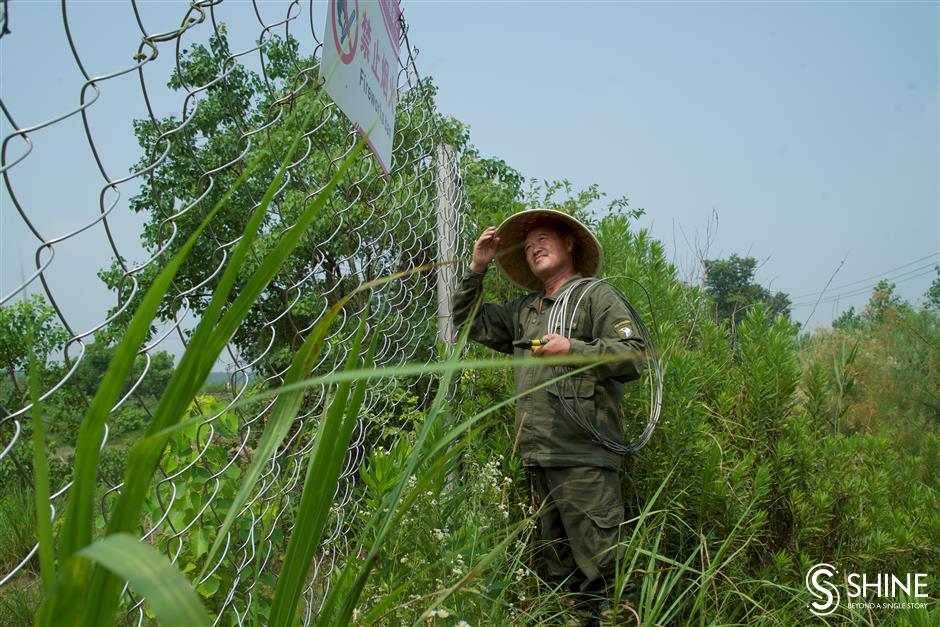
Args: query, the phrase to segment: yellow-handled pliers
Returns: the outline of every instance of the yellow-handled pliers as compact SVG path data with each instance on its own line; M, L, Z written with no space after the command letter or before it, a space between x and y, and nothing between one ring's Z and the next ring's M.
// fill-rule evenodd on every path
M519 348L527 348L532 351L534 351L541 347L546 345L549 341L544 338L539 339L527 340L518 340L513 342L513 346Z

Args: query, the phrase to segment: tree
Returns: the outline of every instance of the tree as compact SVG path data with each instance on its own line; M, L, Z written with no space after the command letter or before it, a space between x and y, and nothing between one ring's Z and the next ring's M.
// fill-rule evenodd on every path
M754 281L754 277L757 261L754 257L740 257L735 254L725 260L704 260L706 274L705 281L705 291L715 299L716 318L720 321L729 321L732 325L741 318L746 309L757 302L766 304L774 317L783 316L789 318L791 301L788 296L781 292L772 293Z
M233 60L222 27L206 47L198 43L183 52L168 84L173 90L200 90L199 104L184 123L175 117L134 122L134 132L146 154L135 168L150 171L141 192L130 200L131 209L146 216L142 242L150 254L172 255L251 162L260 155L260 164L224 205L177 274L172 296L163 301L158 316L168 322L186 307L199 316L210 300L220 269L272 179L293 137L302 132L310 141L299 145L303 159L294 164L271 205L251 254L241 269L231 300L237 296L240 286L333 174L354 142L349 123L321 89L314 72L297 70L314 67L314 60L299 56L297 40L272 38L264 44L264 79ZM362 282L433 261L435 225L419 215L432 216L435 168L429 157L441 140L463 151L469 137L466 127L435 112L433 105L436 88L424 79L401 96L395 132L394 172L388 177L376 176L378 165L366 150L332 193L327 204L235 334L234 341L246 359L268 375L284 368L323 309ZM121 333L138 300L162 267L153 262L131 275L124 260L117 260L99 275L123 303L134 298L109 331L112 338ZM377 316L406 316L414 293L427 300L434 295L433 272L412 278L418 284ZM434 320L429 318L416 343L433 350ZM312 114L309 128L299 128L306 113Z
M68 333L58 320L56 310L49 305L41 295L36 294L28 298L0 308L0 364L6 369L20 404L25 400L26 390L21 388L18 378L28 367L30 343L37 361L45 370L45 363L49 355L55 351L60 350L69 337Z
M940 313L940 264L934 267L938 275L933 280L925 295L924 302L926 308Z
M150 364L148 368L146 356L140 355L136 357L129 380L126 383L122 394L127 392L131 384L137 380L147 367L147 374L135 390L135 395L156 399L160 397L168 384L173 372L174 366L173 356L164 351L149 352ZM86 396L91 397L95 394L109 366L115 350L115 345L111 345L101 338L85 345L85 351L73 377L73 381Z
M901 309L910 310L910 305L905 302L901 297L894 292L896 286L895 284L883 279L877 285L874 289L863 314L867 319L873 322L882 322L889 311L894 310L896 311Z
M840 329L846 331L851 331L858 328L863 324L863 320L862 316L856 313L853 305L833 320L832 325L833 329Z

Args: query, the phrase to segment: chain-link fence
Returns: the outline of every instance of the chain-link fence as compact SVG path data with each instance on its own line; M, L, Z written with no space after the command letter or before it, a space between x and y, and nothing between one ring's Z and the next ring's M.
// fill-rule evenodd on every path
M292 220L323 187L355 144L358 134L321 89L319 63L324 7L304 2L130 3L3 3L2 172L3 273L2 278L4 386L0 422L0 465L5 491L31 491L29 401L25 386L23 315L40 322L34 348L49 348L41 395L49 410L54 511L64 508L76 428L113 345L155 274L261 150L269 154L219 213L180 271L120 401L114 406L103 445L97 525L103 529L120 482L125 448L145 427L171 365L165 353L180 354L251 212L261 200L290 137L304 132L304 141L268 211L255 252L258 256L292 226ZM307 332L338 298L368 280L461 254L459 180L454 152L448 148L433 102L433 86L419 77L407 25L403 22L393 166L384 176L371 154L360 155L301 244L255 306L217 366L227 371L191 408L205 420L175 435L152 488L144 520L144 536L188 573L204 554L213 529L218 528L274 401L232 407L257 389L277 384ZM312 389L286 441L277 451L207 576L195 583L221 624L263 621L266 592L286 537L325 389ZM392 442L405 414L425 404L435 383L429 378L374 383L348 453L326 541L306 589L305 624L315 616L331 571L348 551L350 522L360 508L355 474L370 446ZM456 279L447 265L391 282L369 293L370 328L382 337L375 363L385 365L431 360L439 340L451 337L445 300ZM355 325L367 302L351 300L326 343L316 370L326 373L343 363ZM30 542L0 557L0 585L8 587L30 576L35 549ZM144 607L127 591L129 621L144 621ZM296 110L312 113L312 127L299 129Z

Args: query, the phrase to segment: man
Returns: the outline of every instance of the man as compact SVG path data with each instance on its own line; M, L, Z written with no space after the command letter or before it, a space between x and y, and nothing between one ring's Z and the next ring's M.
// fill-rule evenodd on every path
M540 364L539 357L563 355L614 356L618 358L525 396L516 402L515 439L542 507L540 518L541 537L546 544L544 554L549 576L583 592L607 598L613 579L619 531L624 515L619 476L621 456L604 443L624 441L621 406L624 382L639 378L645 362L644 346L621 295L605 282L589 287L577 280L597 275L602 263L602 251L594 235L581 222L559 211L537 209L514 214L497 227L487 227L474 245L472 262L453 299L454 323L463 326L482 292L485 271L494 257L504 274L529 293L507 303L483 303L472 325L469 337L500 352L532 357L531 364L514 368L516 391L520 393L557 376L560 369ZM577 311L571 312L561 333L548 333L548 320L559 299L574 285L568 307L578 302ZM548 340L533 351L512 343L532 339ZM590 422L590 431L580 423Z

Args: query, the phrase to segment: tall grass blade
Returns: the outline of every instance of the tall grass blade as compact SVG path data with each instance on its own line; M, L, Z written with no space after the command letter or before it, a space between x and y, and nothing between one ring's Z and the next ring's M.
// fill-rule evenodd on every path
M330 193L342 177L362 147L360 142L317 198L312 202L295 225L266 257L245 285L220 321L216 317L225 303L242 261L248 252L254 233L247 230L235 250L211 302L191 339L187 350L155 412L150 428L152 433L178 421L210 371L218 356L234 334L254 303L273 278L310 223L324 206ZM140 466L129 466L125 478L125 487L108 531L132 531L137 522L137 516L159 456ZM276 188L276 179L258 210L259 221ZM290 151L284 165L289 161Z
M365 580L356 580L357 571L347 567L343 572L339 583L334 590L329 594L321 612L322 624L326 627L333 625L344 625L349 623L352 613L361 594ZM394 523L397 527L419 496L429 490L450 462L465 446L465 442L448 450L441 456L434 460L430 467L421 475L396 509L394 515ZM378 602L362 620L363 624L375 624L380 622L383 614L395 604L396 600L390 595ZM359 533L361 538L367 537L372 532L373 526L368 526ZM360 539L358 546L366 545L364 540ZM383 508L388 506L388 501L383 501ZM338 603L342 605L337 609Z
M325 625L340 625L350 617L353 608L366 583L386 538L399 516L398 511L408 480L425 458L422 453L428 436L434 427L446 401L451 380L454 370L445 370L439 382L437 392L417 437L412 451L397 483L388 496L386 506L380 514L381 519L371 546L350 587L352 592L344 594L340 612L333 615L325 614ZM469 336L471 324L467 324L461 333L448 364L458 364ZM334 590L328 595L327 606L334 607L341 603L335 598L340 591ZM479 308L480 303L476 302L469 318L474 318Z
M164 556L148 544L140 542L129 534L120 533L107 536L77 552L76 556L92 560L128 582L131 588L145 599L147 604L161 625L209 626L211 621L197 594L183 574Z
M138 348L147 335L158 308L185 258L214 216L257 166L263 155L258 155L202 221L153 282L143 297L121 341L115 351L106 373L80 427L76 446L74 475L59 542L60 546L59 559L67 563L74 552L90 543L93 520L93 504L100 447L107 416L122 391L124 382L130 373ZM87 600L89 562L80 559L63 571L63 582L44 604L52 604L37 615L41 624L64 624L66 615L75 613L74 599L81 598Z
M353 611L367 581L368 574L378 557L378 550L369 556L357 569L348 567L343 571L339 584L331 590L324 604L318 624L326 627L350 625ZM461 443L434 460L396 507L387 498L383 503L382 510L388 509L388 515L392 518L392 527L397 527L419 496L429 490L436 482L447 466L457 455L465 444ZM367 538L375 527L370 525L361 531L360 538ZM363 621L368 625L372 620L366 617ZM359 545L364 546L365 542L360 539ZM378 610L374 608L370 616Z
M319 546L335 493L338 480L364 396L366 380L361 378L350 400L351 382L340 383L317 433L315 443L310 455L301 499L294 527L291 533L281 572L277 584L271 611L271 623L275 625L293 625L294 617L314 554ZM359 357L359 351L367 317L363 315L344 367L352 369ZM373 334L364 364L370 367L377 342L377 334Z
M204 577L231 526L250 495L266 464L289 431L290 425L303 400L304 390L320 383L312 383L303 377L313 366L322 348L322 343L332 322L353 295L413 273L423 271L425 266L400 272L365 283L336 303L315 326L296 355L284 379L284 384L269 394L279 396L255 452L252 463L242 480L242 484L231 505L206 558L199 578ZM255 402L259 397L253 396L243 402ZM371 378L367 373L355 379Z
M76 447L74 476L60 538L60 559L64 560L91 541L93 518L92 513L100 446L104 431L104 424L111 409L121 393L124 383L130 372L139 347L147 335L158 308L185 258L214 216L260 162L260 155L246 169L233 185L206 216L176 254L159 274L145 294L112 358L107 371L80 426Z
M364 146L361 140L351 152L327 185L311 203L297 222L264 259L221 319L215 322L227 299L241 265L256 235L262 217L276 190L299 140L297 135L280 169L235 250L204 315L192 337L185 353L155 411L148 433L156 432L178 422L222 351L262 292L274 277L311 222L321 210L331 193ZM108 533L136 531L140 510L164 447L148 448L129 460L124 481L124 487L109 524ZM116 610L121 582L104 572L95 572L91 585L89 610L85 622L97 623L109 622Z
M305 389L299 388L279 395L271 412L270 417L257 446L252 462L242 478L242 483L229 508L227 514L205 559L204 566L198 579L202 579L213 562L214 557L225 541L226 535L248 499L258 479L277 448L289 432L292 423L303 401ZM348 295L331 308L325 317L318 322L296 354L289 369L284 378L285 385L301 381L314 365L321 351L323 342L331 324L348 300Z
M495 358L415 364L377 368L343 370L264 390L242 399L230 407L235 408L247 405L285 393L314 386L333 384L345 381L356 381L362 378L384 378L414 376L439 373L445 374L467 369L502 368L525 365L527 358L502 358ZM577 374L603 363L615 361L611 359L599 359L589 356L561 356L557 357L539 357L539 365L584 366L549 381L546 385L541 385L538 389L556 383L560 380Z
M417 438L412 452L398 482L386 498L382 511L371 519L361 537L366 538L373 529L377 529L369 550L363 562L357 564L354 577L345 570L341 577L341 585L334 587L328 595L323 607L321 624L342 626L349 623L354 608L366 584L377 557L389 534L409 509L418 491L412 491L411 496L403 498L408 479L421 465L450 457L450 453L457 451L459 446L447 451L452 442L479 420L508 404L539 389L552 385L559 380L589 369L599 362L595 359L589 359L590 363L495 404L452 428L434 442L426 443L439 417L443 414L451 378L455 371L470 367L470 362L460 361L471 325L466 325L458 340L450 359L442 364L424 364L428 371L435 370L443 374L438 386L437 393ZM487 366L507 366L523 359L501 359L488 361ZM583 358L561 357L560 362L585 362ZM471 320L479 306L478 302L471 314ZM432 474L424 479L431 481L437 476Z
M48 595L55 586L55 562L51 515L48 462L46 450L46 441L45 426L43 422L39 373L39 364L33 349L33 331L31 327L28 334L29 385L32 405L34 492L36 511L36 519L39 550L40 574L43 596Z
M487 553L459 580L436 595L430 607L426 610L425 615L438 608L448 598L465 587L474 579L482 575L490 566L523 531L530 527L537 513L518 522L515 526L492 550Z

